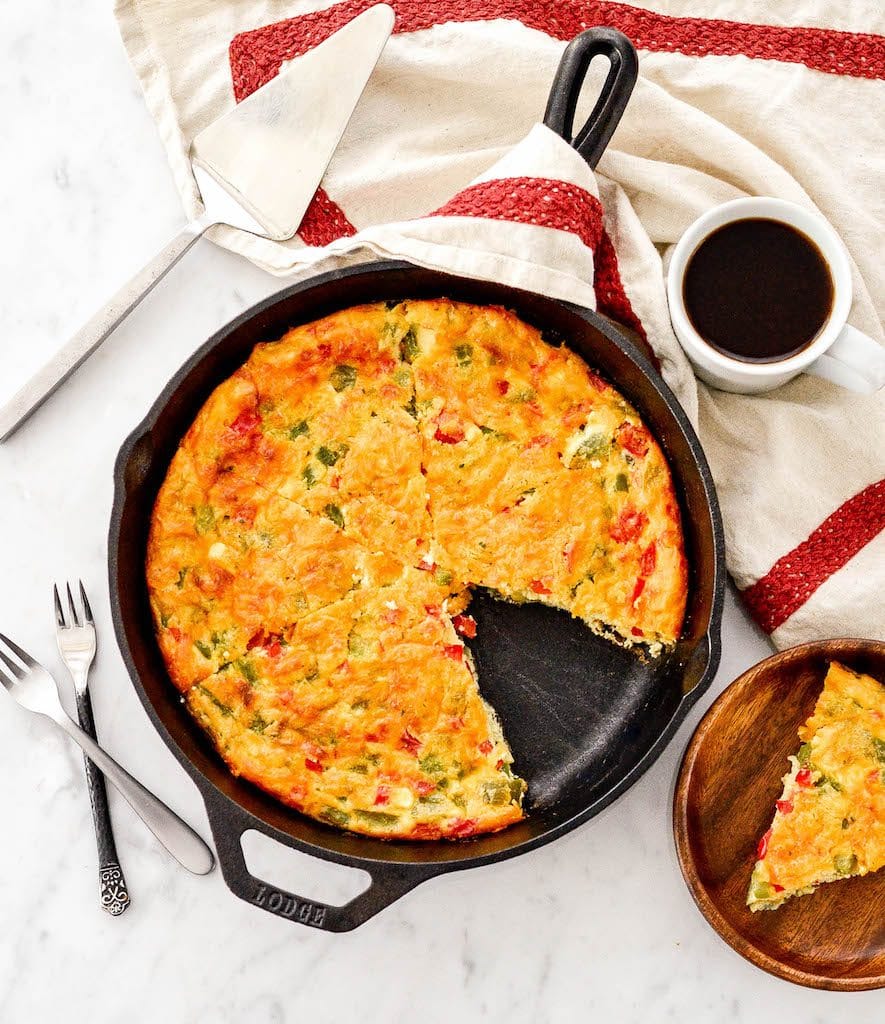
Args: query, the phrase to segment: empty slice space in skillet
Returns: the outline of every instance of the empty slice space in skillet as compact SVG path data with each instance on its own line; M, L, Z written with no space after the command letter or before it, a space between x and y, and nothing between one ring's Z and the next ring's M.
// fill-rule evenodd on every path
M483 590L475 592L468 610L477 622L477 637L466 641L473 655L481 693L497 713L514 756L514 770L529 783L525 806L528 814L541 809L566 816L578 810L622 766L631 762L647 747L660 723L672 716L682 694L677 682L671 678L673 651L651 660L639 648L627 649L596 634L569 613L540 604L513 604Z
M795 755L799 742L796 731L814 710L830 660L840 661L849 668L885 681L885 642L843 639L806 644L777 654L748 670L723 692L704 717L689 744L679 773L674 802L674 833L682 871L696 903L713 928L742 956L773 974L801 985L834 990L859 990L885 987L885 871L823 884L812 894L793 897L776 910L750 911L745 902L759 838L770 825L790 755Z

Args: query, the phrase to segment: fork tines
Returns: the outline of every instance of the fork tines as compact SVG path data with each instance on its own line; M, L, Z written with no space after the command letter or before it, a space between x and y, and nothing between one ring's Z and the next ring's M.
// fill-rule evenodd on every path
M57 585L53 585L53 592L57 624L59 628L70 628L66 621L59 594ZM80 616L72 594L70 583L65 584L71 620L70 626L81 626ZM78 580L79 590L83 607L85 622L90 625L94 625L93 615L82 580Z
M15 685L15 680L23 678L28 673L18 664L0 647L0 658L15 678L11 678L0 668L0 680L7 688ZM19 659L26 666L30 669L37 667L37 662L21 648L2 633L0 633L0 641L8 647Z

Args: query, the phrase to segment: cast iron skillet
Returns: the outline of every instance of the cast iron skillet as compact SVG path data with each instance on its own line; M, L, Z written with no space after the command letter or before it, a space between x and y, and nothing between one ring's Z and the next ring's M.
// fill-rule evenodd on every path
M719 660L719 631L724 583L723 536L714 488L700 444L672 393L643 356L604 318L594 312L498 284L460 278L398 262L380 262L318 276L263 301L217 333L177 373L121 449L115 468L115 497L109 541L111 605L122 654L147 713L204 798L225 881L236 895L277 915L334 932L353 929L423 881L446 872L496 862L550 842L592 817L632 785L659 755L688 711L708 686ZM185 710L170 681L154 636L143 567L151 510L170 461L182 437L211 391L244 362L256 343L276 339L289 328L357 304L380 300L442 296L471 303L503 305L542 330L552 343L566 343L614 383L633 402L664 449L672 470L684 519L690 576L687 616L681 640L668 655L646 661L595 636L566 613L541 606L514 606L477 593L470 608L478 623L477 638L470 642L483 691L500 714L521 775L528 780L527 819L499 833L461 841L391 842L345 833L301 816L228 771L205 734ZM595 162L616 125L636 76L636 55L627 39L610 29L586 31L567 48L555 81L545 120ZM296 849L370 873L371 886L345 906L335 907L298 896L252 876L245 865L240 837L251 828ZM604 53L613 66L587 128L570 140L576 99L592 55Z

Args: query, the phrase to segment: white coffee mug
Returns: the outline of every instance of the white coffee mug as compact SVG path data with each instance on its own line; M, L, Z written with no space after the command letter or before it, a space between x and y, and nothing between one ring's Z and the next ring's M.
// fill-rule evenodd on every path
M829 223L819 215L790 202L774 198L752 197L734 200L715 207L696 220L683 235L673 250L667 276L667 293L671 321L677 337L700 379L722 390L739 393L761 393L780 386L802 372L808 372L852 391L870 394L885 386L885 347L846 323L852 300L852 284L849 260L843 244ZM727 223L750 218L772 219L792 226L814 242L826 261L833 283L833 301L830 313L814 339L806 348L782 360L760 363L742 361L724 354L708 344L693 326L685 309L683 286L685 272L691 257L709 235Z

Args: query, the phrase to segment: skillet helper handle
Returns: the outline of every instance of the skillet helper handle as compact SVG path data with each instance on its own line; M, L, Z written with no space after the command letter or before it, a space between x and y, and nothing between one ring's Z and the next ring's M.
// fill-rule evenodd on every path
M367 889L342 906L335 906L295 894L252 875L246 864L241 841L243 834L250 829L266 834L259 822L234 809L230 803L210 791L203 791L207 812L223 877L231 892L246 902L284 919L330 932L346 932L360 926L422 882L440 872L431 868L423 871L412 866L380 865L375 870L360 865L371 877L371 884Z
M607 146L622 116L638 76L638 57L630 40L619 31L609 28L591 28L576 37L565 49L555 76L544 117L544 124L572 145L584 158L591 168L595 168ZM577 134L572 133L576 108L591 61L598 55L606 56L610 63L610 68L597 101L587 121Z

